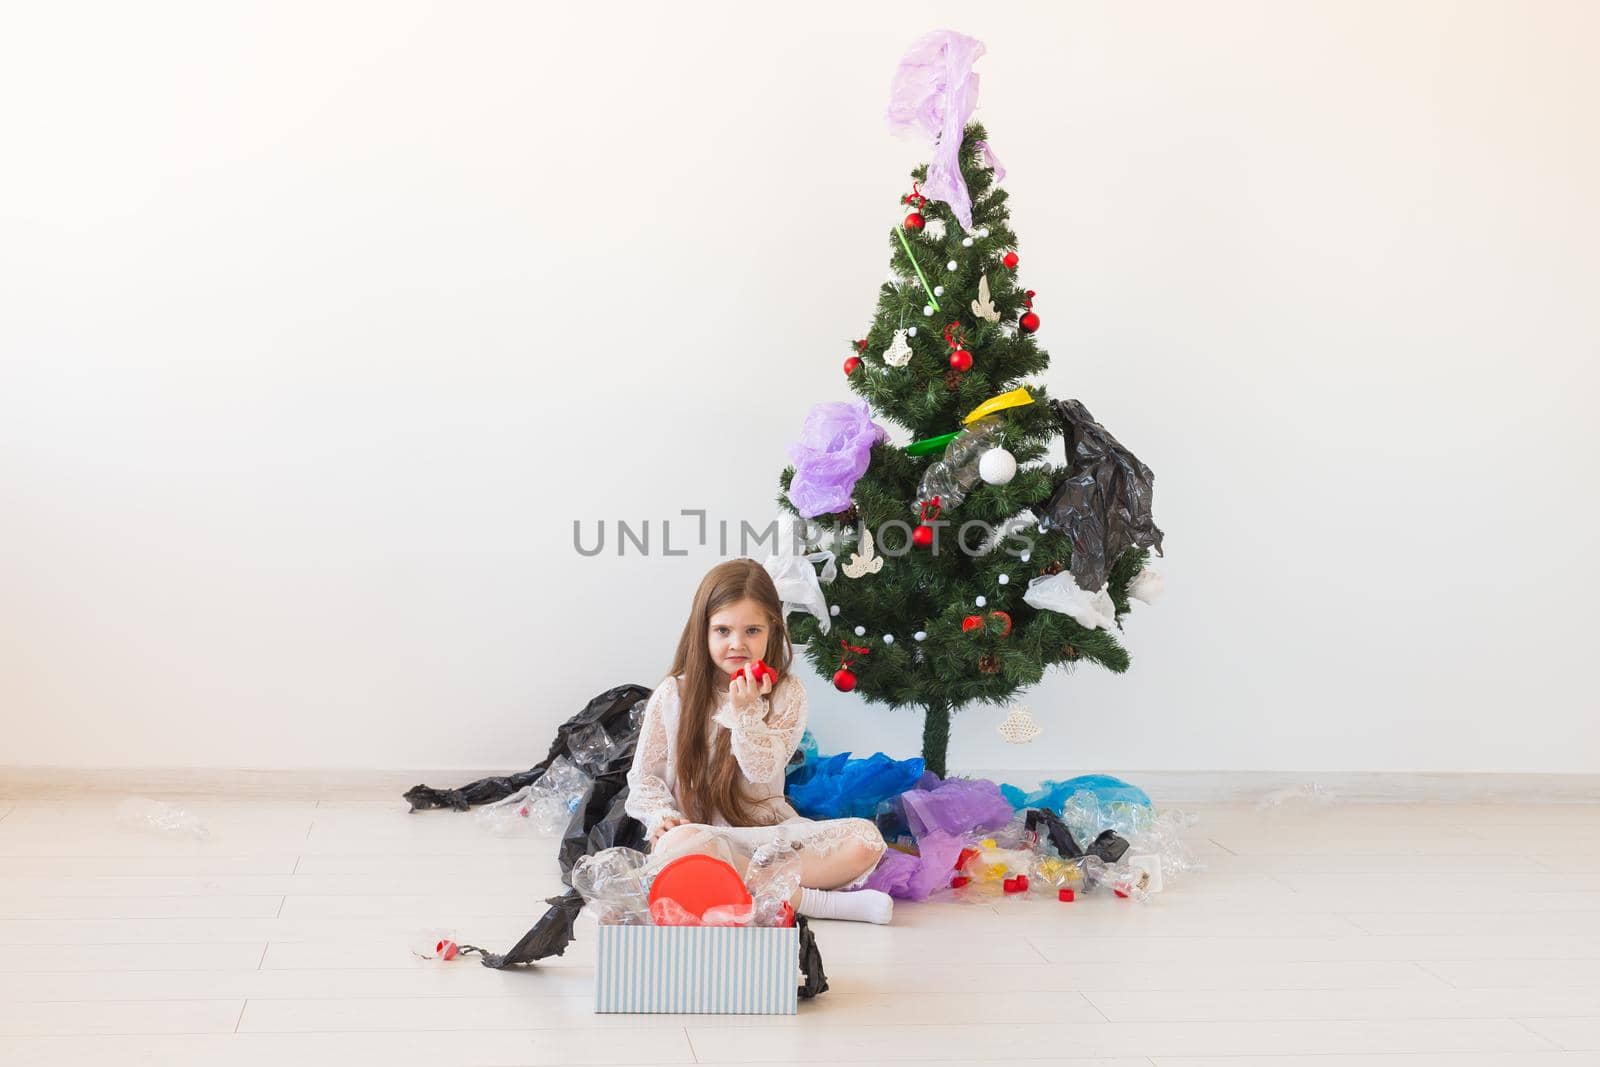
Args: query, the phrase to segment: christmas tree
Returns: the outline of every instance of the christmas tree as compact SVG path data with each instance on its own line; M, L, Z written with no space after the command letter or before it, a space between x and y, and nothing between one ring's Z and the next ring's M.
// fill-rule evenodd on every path
M1159 578L1145 566L1162 539L1149 516L1150 471L1100 427L1078 401L1053 401L1036 381L1050 361L1034 337L1040 326L1033 291L1023 288L1001 171L980 124L970 121L977 90L971 67L983 45L942 30L917 42L899 67L890 110L891 124L923 131L935 139L934 160L912 172L903 221L888 236L891 276L879 291L874 321L843 363L849 387L863 401L817 405L781 481L780 507L807 520L800 550L820 561L837 549L843 575L826 566L819 586L811 562L799 557L806 594L786 593L785 600L812 613L794 620L791 631L813 665L839 688L878 704L924 709L923 755L930 770L944 775L951 715L972 704L998 705L1041 679L1051 666L1090 662L1121 673L1130 659L1116 635L1131 596L1150 599ZM892 421L910 433L909 445L894 445L873 419ZM1048 450L1057 435L1065 437L1067 463L1051 464Z

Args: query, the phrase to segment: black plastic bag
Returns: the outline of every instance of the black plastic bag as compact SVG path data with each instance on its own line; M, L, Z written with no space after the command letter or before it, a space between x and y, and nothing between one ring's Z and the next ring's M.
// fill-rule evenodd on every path
M1051 401L1049 405L1063 427L1067 473L1044 506L1042 518L1046 526L1064 530L1071 543L1070 568L1078 587L1094 593L1106 585L1110 567L1126 550L1153 548L1159 555L1164 537L1152 518L1153 472L1100 425L1079 400Z
M570 738L574 732L599 722L615 740L622 734L636 736L638 730L630 725L631 711L635 704L650 697L650 690L638 685L628 684L611 689L591 700L585 708L561 726L546 758L530 769L510 776L485 778L455 789L437 789L419 784L403 794L413 811L446 807L463 812L475 805L501 800L519 790L538 781L557 756L572 757Z

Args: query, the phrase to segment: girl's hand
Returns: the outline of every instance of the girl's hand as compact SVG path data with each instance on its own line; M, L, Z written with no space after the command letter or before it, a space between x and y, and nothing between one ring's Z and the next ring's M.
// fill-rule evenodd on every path
M650 836L649 843L653 846L662 835L677 826L686 825L686 819L671 816L667 816L660 820L657 826Z
M745 712L751 709L759 698L769 695L772 690L772 682L770 677L765 677L758 684L753 677L753 665L747 663L732 679L729 684L730 699L736 711Z

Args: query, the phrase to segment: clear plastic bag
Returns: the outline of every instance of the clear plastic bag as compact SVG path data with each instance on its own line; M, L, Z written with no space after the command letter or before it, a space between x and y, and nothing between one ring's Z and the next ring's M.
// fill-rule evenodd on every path
M650 876L648 855L630 848L614 847L580 857L571 870L571 884L589 904L595 907L598 921L605 925L647 925L651 922L648 895Z

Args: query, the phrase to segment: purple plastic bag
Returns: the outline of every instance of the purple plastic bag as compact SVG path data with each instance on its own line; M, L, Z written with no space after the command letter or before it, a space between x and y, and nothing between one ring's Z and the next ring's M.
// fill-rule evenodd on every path
M963 847L962 839L939 831L932 831L919 841L920 856L912 856L894 849L886 851L865 886L882 891L898 899L916 901L926 900L932 893L949 885L958 858Z
M800 516L808 518L845 510L850 506L853 488L868 467L872 446L887 439L887 432L870 420L870 407L864 402L828 402L814 405L806 418L799 441L789 449L796 469L787 494Z
M1014 810L1001 794L997 784L987 779L949 779L930 790L916 789L902 794L900 799L908 827L920 843L929 832L936 831L958 836L979 830L996 829L1010 823Z

